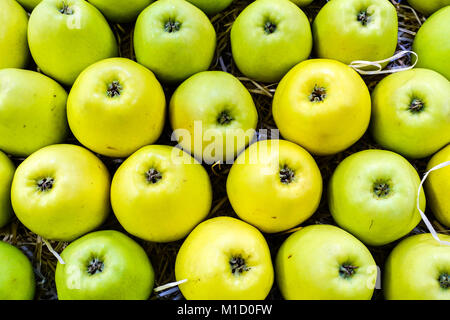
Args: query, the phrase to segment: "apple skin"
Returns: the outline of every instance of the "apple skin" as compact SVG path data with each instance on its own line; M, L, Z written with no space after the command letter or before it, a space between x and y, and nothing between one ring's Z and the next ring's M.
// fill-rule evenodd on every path
M24 9L14 0L2 0L0 3L0 53L0 69L7 68L24 68L28 63L30 56L27 39L28 16Z
M11 200L14 211L19 220L28 228L35 233L49 240L70 241L100 226L110 212L109 196L110 180L108 171L104 164L93 154L84 148L73 145L60 144L46 147L39 150L31 155L16 168L11 190ZM49 178L54 180L49 183Z
M35 292L35 278L33 269L31 264L27 257L17 248L5 242L0 241L0 261L3 261L0 265L0 300L33 300Z
M10 220L14 213L12 209L10 197L11 191L11 186L15 171L15 167L13 163L7 156L7 155L0 151L0 228L4 227Z
M145 300L149 298L154 284L154 271L145 251L132 239L120 232L111 230L105 230L91 233L76 240L63 250L61 257L66 264L57 264L55 279L59 300ZM92 274L87 270L94 259L101 262L103 268Z
M16 0L17 2L29 12L33 12L31 11L43 0Z
M432 14L436 11L446 6L450 6L450 0L408 0L408 3L416 10L422 13L423 14L428 16Z
M450 300L449 282L450 258L450 251L448 246L439 243L433 238L431 234L427 233L408 237L402 241L393 249L386 262L384 270L384 295L387 300ZM445 274L447 275L447 289L441 288L439 277ZM446 241L450 241L450 235L439 234L440 240Z
M315 0L290 0L290 1L299 6L302 7L306 6L312 3Z
M450 23L447 22L450 20L450 5L441 9L428 18L417 33L413 43L413 50L418 54L419 58L416 67L431 69L440 73L450 81L450 37L448 36L450 33Z
M122 226L131 234L145 240L155 242L169 242L178 240L184 237L199 223L206 218L211 208L212 192L210 181L206 170L194 159L180 149L161 145L152 145L142 148L128 158L119 168L114 175L111 188L111 202L114 213ZM157 170L153 174L154 180L150 174L151 169Z
M241 219L255 226L263 232L272 233L284 231L294 227L308 219L318 207L322 193L322 180L320 171L313 157L305 150L296 144L282 140L263 140L253 144L237 158L231 169L227 179L227 194L233 209ZM282 181L282 170L291 170L294 175L291 182L284 174L285 179Z
M32 56L38 66L43 72L59 82L68 86L72 85L79 74L88 66L100 60L119 55L115 37L106 20L103 16L94 6L83 0L66 0L69 12L65 14L60 12L63 8L61 0L45 0L34 9L30 17L28 29L28 40Z
M155 1L153 0L89 0L89 2L99 9L108 20L117 23L129 23L135 21L139 14L149 5Z
M257 0L244 9L233 24L231 31L231 43L233 58L240 71L246 76L255 80L265 82L277 82L296 64L308 58L312 48L312 36L309 21L305 14L294 4L287 0L274 1L270 0ZM271 33L265 30L267 22L275 25L276 29ZM268 21L268 17L273 20Z
M181 0L159 0L147 7L139 16L137 20L134 35L134 47L137 61L154 72L161 81L171 83L181 82L194 74L208 69L212 61L216 45L216 33L208 17L199 9L187 1ZM170 22L172 30L167 29Z
M192 76L180 85L172 96L170 103L170 122L174 130L183 129L190 133L190 140L182 139L175 130L175 136L183 149L192 154L199 160L203 160L208 164L212 164L218 161L231 161L250 142L254 135L258 120L258 114L251 95L242 83L232 75L222 71L205 71ZM202 148L196 148L195 139L199 139L195 130L195 121L202 121ZM223 146L223 150L208 151L216 144L216 139L224 139L220 142ZM228 123L221 124L219 120L224 111L232 120ZM253 130L250 135L243 135L242 131ZM212 138L205 132L214 133Z
M209 0L186 0L188 1L209 15L214 15L224 10L228 7L230 6L233 1L234 0L217 0L213 1Z
M371 109L370 93L362 78L351 68L337 61L325 59L310 59L299 64L289 71L277 87L274 98L272 108L274 120L283 137L302 146L312 153L318 155L331 155L342 151L354 144L364 133L369 125ZM312 95L316 92L325 94L317 96L319 100L313 100Z
M345 231L337 227L329 225L310 225L294 233L283 243L278 252L276 260L276 272L278 285L284 298L288 300L370 300L373 294L377 276L377 268L374 260L369 250L357 239ZM346 273L340 270L347 264L356 267L353 274L346 277Z
M154 143L160 137L165 121L165 97L163 89L151 71L131 60L123 58L109 58L96 63L84 70L77 79L69 94L67 105L67 115L70 128L77 139L88 148L100 154L112 157L124 157L128 156L143 146ZM114 89L115 84L121 87Z
M419 176L415 169L406 159L395 153L383 150L366 150L353 154L342 161L338 166L333 174L328 188L329 198L329 209L334 219L338 225L349 232L368 245L379 246L392 242L408 234L420 222L421 217L416 205L417 194L420 182ZM426 202L423 190L420 192L420 208L424 212Z
M414 69L389 75L378 83L372 94L372 113L371 132L376 142L385 148L396 152L410 158L423 158L431 155L450 142L450 82L444 77L435 71L424 69Z
M431 210L437 219L443 224L448 227L450 227L450 199L449 195L450 185L450 166L448 166L432 172L431 172L425 182L425 191ZM448 161L450 161L450 144L449 144L433 156L428 163L427 167L427 171L441 163Z
M348 64L356 60L377 61L391 57L395 52L397 44L398 28L398 22L397 13L395 8L389 0L334 0L329 2L320 10L313 23L313 33L315 50L319 58L323 58L334 59L342 62ZM361 21L358 21L358 15L361 10L366 10L370 16L367 24L363 25Z
M24 157L45 146L63 142L69 131L66 115L66 109L67 93L58 83L42 74L32 71L17 69L1 69L0 75L0 149L12 155Z
M197 226L190 234L181 247L177 255L175 267L176 281L187 279L188 281L178 286L186 300L262 300L266 298L272 286L274 275L270 252L267 244L263 236L256 228L242 221L229 217L217 217L206 221ZM242 269L233 273L230 260L239 258L244 260L244 266L251 268L248 270Z

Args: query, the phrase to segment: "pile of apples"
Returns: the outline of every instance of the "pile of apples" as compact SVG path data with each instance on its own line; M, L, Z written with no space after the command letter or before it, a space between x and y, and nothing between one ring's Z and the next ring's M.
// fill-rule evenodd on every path
M59 299L148 299L154 287L154 271L146 252L131 236L147 241L165 243L184 239L174 266L177 283L185 299L266 299L275 279L284 299L371 299L380 277L385 299L450 299L450 246L435 240L430 233L408 236L419 223L427 200L436 218L445 226L450 227L450 166L431 173L422 192L420 175L407 159L429 159L428 169L450 160L450 0L408 0L409 4L428 17L416 35L412 49L419 56L415 68L386 75L371 93L362 78L350 65L356 61L377 61L391 58L396 52L399 28L396 7L388 0L331 0L323 6L311 25L302 8L313 0L251 0L231 26L230 39L233 61L243 76L257 83L277 83L272 106L273 119L283 139L262 139L256 131L259 111L248 89L235 76L223 71L209 71L216 49L216 33L209 18L233 5L232 0L0 0L0 217L0 227L6 226L15 214L23 225L46 240L71 242L58 257L55 279ZM34 299L35 281L32 265L20 250L5 242L0 242L0 299ZM298 227L315 213L324 194L323 178L314 157L338 154L356 143L368 131L381 149L364 150L347 156L337 167L327 187L328 208L337 226L320 224ZM225 183L228 198L238 218L218 217L209 219L214 192L206 167L219 163L233 163ZM120 46L110 26L116 23L135 24L132 36L136 61L120 57ZM381 271L368 248L392 243L400 239ZM262 233L290 233L277 252L271 252ZM168 117L177 147L157 144ZM98 231L112 210L125 232L109 230ZM116 172L110 172L100 158L124 159ZM16 169L11 158L23 160ZM439 234L441 241L450 241L449 235ZM176 88L171 96L163 88Z

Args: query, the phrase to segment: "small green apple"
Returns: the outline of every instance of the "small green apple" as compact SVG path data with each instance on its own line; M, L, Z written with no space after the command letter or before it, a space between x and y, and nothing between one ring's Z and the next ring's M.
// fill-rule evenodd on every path
M46 239L53 240L70 241L100 226L109 213L110 209L109 197L110 185L109 173L106 166L93 154L80 146L60 144L45 147L32 154L19 165L14 176L11 189L11 200L14 211L21 222L32 231Z
M18 69L1 69L0 74L0 149L7 153L17 156L26 156L39 149L50 144L61 143L65 138L69 130L66 117L66 106L67 94L63 88L55 81L39 73L31 71Z
M88 66L102 59L117 56L118 50L115 37L106 20L100 12L92 5L83 0L44 0L34 9L30 17L28 29L28 37L31 53L38 67L46 74L65 85L69 86L73 84L78 75Z
M329 207L332 215L337 224L354 235L366 244L378 246L392 242L408 234L422 219L416 206L417 194L420 182L419 175L411 164L401 156L392 152L383 150L366 150L353 154L342 161L333 174L329 186ZM425 211L425 196L422 189L420 195L420 209Z
M141 12L143 10L155 0L89 0L89 2L99 9L108 20L113 22L120 23L127 23L135 21L138 16Z
M378 83L372 94L372 114L371 131L377 143L386 148L411 158L423 158L431 155L450 142L450 83L445 77L434 71L420 68L391 74Z
M389 0L331 0L320 11L316 17L313 24L313 30L315 50L318 56L321 58L335 59L349 65L352 61L359 60L375 61L385 59L391 57L395 52L397 44L398 28L398 21L396 9Z
M413 49L418 55L417 67L431 69L440 73L450 81L450 22L450 6L447 6L434 13L431 17L429 17L418 31L413 43Z
M257 0L244 9L233 24L231 32L231 43L233 58L240 71L246 76L258 81L269 82L279 81L294 65L308 58L312 48L312 38L311 29L308 18L298 7L288 0L273 1L269 0Z
M17 248L5 242L0 241L0 300L31 300L34 298L35 288L35 279L33 269L31 264L27 257Z
M213 15L218 13L224 10L229 6L230 6L233 1L234 0L217 0L213 1L209 0L186 0L188 1L209 15Z
M146 253L134 240L117 231L107 230L90 233L76 240L63 250L61 257L66 264L58 263L55 276L56 287L59 300L145 300L149 298L154 284L154 271Z
M32 12L32 10L43 0L17 0L17 2L21 4L28 12Z
M208 17L199 9L187 1L181 0L159 0L147 7L139 16L137 20L134 35L134 45L137 61L154 72L161 81L168 82L179 82L198 72L207 70L212 62L216 44L216 33Z
M393 249L386 262L383 282L385 298L389 300L450 300L450 246L441 244L434 239L431 234L426 233L412 236L407 238L401 242ZM439 239L445 241L450 241L450 235L439 234Z
M10 197L11 191L11 186L15 170L15 167L13 163L4 153L0 151L0 228L4 227L10 220L14 213L12 209Z
M377 268L374 260L369 250L357 239L350 234L337 227L329 225L311 225L293 233L281 246L277 255L276 266L277 282L284 298L290 300L370 300L373 294L377 277Z
M444 7L450 5L450 0L408 0L408 3L416 10L422 13L427 16Z
M28 46L27 38L28 16L24 9L14 0L0 0L0 7L0 69L7 68L24 68L28 63L30 54Z

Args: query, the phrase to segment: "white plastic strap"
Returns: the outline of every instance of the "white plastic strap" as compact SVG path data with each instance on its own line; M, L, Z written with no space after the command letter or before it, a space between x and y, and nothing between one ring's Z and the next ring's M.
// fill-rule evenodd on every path
M56 258L60 264L65 264L64 260L61 257L53 248L49 242L46 239L42 238L43 242L44 242L48 249Z
M377 61L372 61L356 60L351 62L349 66L359 73L363 75L372 75L394 73L409 70L415 67L418 61L418 55L413 51L408 50L400 51L393 56L389 58ZM413 54L416 58L411 66L407 66L405 67L382 70L383 68L382 63L388 62L399 59L408 54ZM377 67L377 70L373 70L369 71L363 69L370 66Z
M434 239L435 239L441 244L446 245L450 245L450 242L446 241L440 240L437 233L428 219L424 213L420 208L420 193L422 189L423 184L431 172L445 167L450 165L450 161L446 161L437 165L426 172L419 186L417 197L417 207L421 215L422 219L425 223L428 229L432 235Z
M184 279L177 282L172 282L158 287L153 290L156 292L158 292L175 287L179 285L188 281L187 279Z

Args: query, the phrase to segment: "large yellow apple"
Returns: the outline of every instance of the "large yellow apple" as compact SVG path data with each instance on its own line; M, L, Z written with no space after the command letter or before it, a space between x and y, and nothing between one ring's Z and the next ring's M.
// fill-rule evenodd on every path
M431 172L425 183L425 187L426 195L432 211L438 220L447 227L450 227L450 166L448 166L432 172ZM450 160L450 144L449 144L433 156L428 163L427 170L429 170L437 165Z
M272 233L286 230L292 228L308 219L316 210L320 202L322 191L322 180L320 171L312 156L300 146L284 140L265 140L253 144L237 158L230 171L227 181L227 193L233 208L240 218L257 227L264 232Z
M371 113L371 103L369 91L363 80L353 69L338 61L325 59L312 59L300 63L292 69L288 73L282 80L276 90L273 102L273 116L282 136L286 139L301 145L313 154L322 155L335 154L348 148L362 136L368 127Z
M177 281L188 280L179 286L184 297L189 300L261 300L266 298L272 286L274 275L269 248L263 236L257 229L246 223L230 217L219 217L205 221L195 228L187 238L181 247L178 253L175 266L175 273Z

